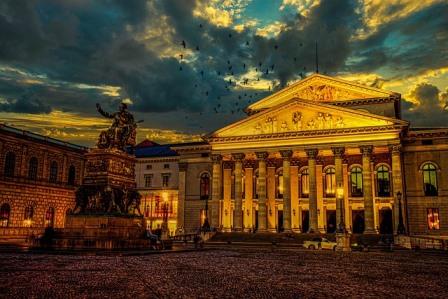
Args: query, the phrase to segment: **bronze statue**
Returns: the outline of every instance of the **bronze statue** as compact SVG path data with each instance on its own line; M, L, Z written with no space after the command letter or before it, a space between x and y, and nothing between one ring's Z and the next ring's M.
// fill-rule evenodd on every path
M112 149L112 148L116 149L123 150L128 146L135 146L136 140L136 131L137 123L143 122L141 121L135 122L132 114L127 110L127 106L125 103L121 103L119 107L119 111L114 113L109 113L102 110L101 106L97 102L96 106L98 112L102 115L107 118L113 119L112 124L108 130L102 131L98 139L97 147L103 149L107 148Z

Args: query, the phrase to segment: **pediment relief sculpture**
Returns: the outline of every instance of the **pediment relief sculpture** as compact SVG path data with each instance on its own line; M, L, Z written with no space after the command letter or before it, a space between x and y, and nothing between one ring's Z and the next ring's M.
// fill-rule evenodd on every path
M356 99L367 98L367 96L363 94L352 91L339 88L329 85L311 85L304 88L298 91L294 95L297 97L308 100L317 101L330 101L346 99Z
M302 113L302 112L297 111L290 113L289 118L287 115L271 116L267 116L264 121L259 122L254 126L253 131L254 134L270 134L282 132L302 131L311 130L320 130L331 129L344 128L345 124L343 118L339 116L333 116L332 114L319 112L310 115L308 112L306 122Z

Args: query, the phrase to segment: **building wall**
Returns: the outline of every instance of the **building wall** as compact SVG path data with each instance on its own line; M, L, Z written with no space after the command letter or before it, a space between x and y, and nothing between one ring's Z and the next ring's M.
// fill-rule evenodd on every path
M10 207L9 219L1 222L2 229L0 235L8 235L8 229L26 227L42 228L48 225L50 221L46 221L47 215L50 217L49 208L54 208L53 227L64 227L66 211L75 207L75 188L81 183L83 175L84 161L83 157L84 149L80 147L68 145L64 147L63 142L55 143L44 138L38 139L28 136L25 132L20 135L15 132L6 132L0 129L0 207L6 204ZM15 154L14 176L5 175L5 163L6 155L11 152ZM29 178L29 162L32 157L38 158L37 178ZM57 175L55 180L50 180L50 166L53 162L57 162ZM72 185L68 183L70 166L75 167L75 179ZM26 207L32 207L32 218L25 221L25 211Z
M448 235L448 149L441 149L441 143L438 142L433 145L425 146L405 146L404 159L405 184L407 209L410 234ZM437 167L437 178L438 192L437 196L425 196L423 180L423 173L421 166L426 162L433 162ZM440 224L440 229L429 229L428 222L428 209L438 209L439 213Z

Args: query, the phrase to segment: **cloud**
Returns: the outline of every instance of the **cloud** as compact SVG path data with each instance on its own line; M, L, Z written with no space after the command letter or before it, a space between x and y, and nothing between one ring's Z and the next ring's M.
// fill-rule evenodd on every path
M446 121L448 114L448 112L444 110L446 103L446 93L441 93L438 87L428 83L421 83L416 86L406 97L403 114L405 118L412 120L411 125L416 127L421 126L427 126L432 127L437 126L441 127L446 126Z

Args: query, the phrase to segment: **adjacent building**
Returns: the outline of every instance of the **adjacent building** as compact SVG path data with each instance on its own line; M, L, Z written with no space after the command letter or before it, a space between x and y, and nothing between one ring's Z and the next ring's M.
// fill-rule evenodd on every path
M75 207L75 190L82 180L84 168L84 154L87 148L14 128L0 124L0 237L20 237L34 231L38 232L48 226L63 227L66 213Z

